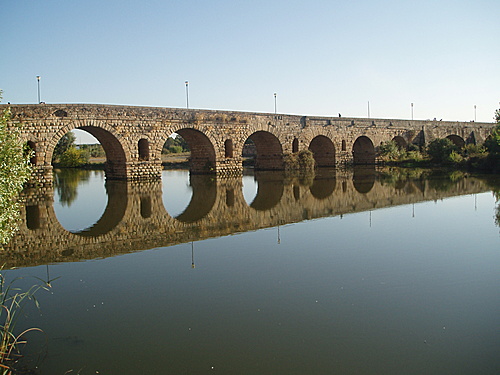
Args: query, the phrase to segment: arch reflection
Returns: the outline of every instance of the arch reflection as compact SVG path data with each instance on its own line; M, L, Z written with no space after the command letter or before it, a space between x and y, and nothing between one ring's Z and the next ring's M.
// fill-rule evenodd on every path
M205 175L190 175L190 185L192 188L192 197L186 209L179 215L175 219L185 223L193 223L198 221L205 217L212 209L215 203L217 196L217 189L215 181L213 177Z
M258 184L257 194L249 207L259 211L263 211L268 210L274 207L280 202L284 189L284 174L277 172L255 172L255 178Z
M376 171L374 166L354 166L353 171L353 184L356 191L362 194L366 194L370 192L374 186L376 177Z
M192 176L190 182L193 192L189 205L177 218L173 218L165 209L162 198L162 185L161 181L141 182L109 181L106 185L108 200L104 213L94 225L77 233L71 233L61 226L55 212L52 199L54 192L50 186L28 190L22 198L21 217L23 221L18 232L0 256L0 260L9 267L31 265L105 257L128 252L167 246L240 232L251 231L321 217L359 212L392 206L442 199L450 196L479 193L490 190L487 182L470 176L432 176L429 181L423 171L421 175L414 175L404 171L397 174L359 167L346 171L336 171L321 175L304 185L299 179L272 172L256 173L255 177L259 185L257 194L251 205L246 204L242 191L242 178L212 179L207 176ZM405 187L401 187L401 181L405 181Z

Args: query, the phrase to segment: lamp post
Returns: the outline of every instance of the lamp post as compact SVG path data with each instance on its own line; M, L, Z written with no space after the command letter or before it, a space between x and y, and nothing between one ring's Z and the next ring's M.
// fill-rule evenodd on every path
M189 95L188 86L189 82L187 81L185 81L186 89L186 104L188 110L189 108Z
M368 100L368 103L367 108L368 118L370 118L370 104Z
M41 102L40 89L40 78L41 78L40 76L36 76L37 80L37 84L38 100L38 104L42 103Z
M411 119L413 120L414 119L413 112L414 103L411 103Z
M476 105L474 105L474 122L476 122Z
M274 93L274 110L276 116L277 113L277 93Z

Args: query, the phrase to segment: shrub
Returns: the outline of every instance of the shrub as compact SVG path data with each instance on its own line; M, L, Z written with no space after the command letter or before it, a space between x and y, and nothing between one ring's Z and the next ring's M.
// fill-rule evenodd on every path
M31 171L29 160L31 156L31 152L26 152L20 139L18 129L7 128L7 124L10 117L10 110L8 109L0 113L0 246L8 242L17 228L17 221L19 217L19 210L16 202L18 195L22 189L25 181L29 178Z
M452 151L448 157L447 161L458 164L459 163L463 162L464 160L463 156L458 153L459 152L453 151Z
M432 161L439 163L443 162L450 161L450 156L452 152L458 152L458 148L450 139L444 138L436 139L429 143L427 150L428 155L431 157Z
M62 167L78 167L87 164L89 161L89 155L87 151L77 149L74 147L70 147L64 152L60 155L59 160L59 165Z
M285 155L284 159L285 169L289 171L294 170L298 170L309 171L314 170L315 164L314 156L311 150L303 150L302 151Z
M393 141L389 141L387 142L383 142L379 147L379 151L380 157L384 160L388 160L392 161L399 160L401 156L401 152L397 144Z
M174 145L170 146L169 145L168 151L171 153L182 153L183 151L183 150L182 146Z

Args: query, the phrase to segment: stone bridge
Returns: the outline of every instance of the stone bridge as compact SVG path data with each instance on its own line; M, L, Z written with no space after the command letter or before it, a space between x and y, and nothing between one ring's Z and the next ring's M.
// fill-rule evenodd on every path
M31 162L34 166L34 181L44 184L52 184L52 156L56 145L63 135L74 129L80 129L88 132L98 139L106 153L106 179L123 179L127 180L158 179L161 175L161 151L167 138L174 133L180 134L187 142L191 150L190 169L193 174L242 175L243 145L249 138L256 146L255 170L284 170L284 155L307 149L312 151L318 167L329 167L347 163L360 164L375 164L377 147L383 142L393 140L403 147L413 144L421 146L434 139L447 137L460 146L469 143L482 143L494 127L494 123L402 120L332 117L317 117L277 114L123 106L88 104L39 104L35 105L10 105L12 113L11 126L19 125L23 140L36 152ZM1 104L0 109L7 107Z
M247 204L243 195L241 178L215 179L205 175L191 175L192 198L186 209L178 217L172 217L164 208L161 181L121 181L107 180L106 185L108 201L104 214L93 226L78 233L69 232L59 222L53 208L53 186L26 189L22 197L24 204L21 208L22 221L18 233L0 254L0 262L7 267L19 267L113 256L119 254L195 241L237 233L284 225L311 219L375 210L380 208L440 199L453 196L478 193L490 190L486 181L471 177L454 180L447 179L427 180L421 176L410 178L403 176L398 178L390 177L376 173L374 169L358 169L350 170L324 170L313 179L286 178L279 172L256 172L255 177L258 183L258 191L251 204Z

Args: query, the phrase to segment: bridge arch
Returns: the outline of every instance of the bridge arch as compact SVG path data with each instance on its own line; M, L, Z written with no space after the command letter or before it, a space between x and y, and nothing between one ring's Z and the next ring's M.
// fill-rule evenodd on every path
M332 141L327 137L323 135L319 135L315 137L310 141L309 149L313 154L317 167L328 167L335 166L335 147Z
M182 125L176 128L172 127L160 137L162 141L157 144L155 150L155 154L161 155L161 150L168 137L175 133L179 134L187 143L191 152L190 159L190 172L196 174L208 174L215 173L216 163L216 151L214 145L215 144L214 140L210 138L210 134L198 129L191 127L184 127Z
M361 136L356 139L353 145L352 154L353 152L353 160L354 164L375 164L375 149L372 141L369 137L365 136Z
M408 144L405 139L401 136L394 136L392 140L397 146L400 150L404 150L407 149L408 145Z
M91 123L76 124L72 123L62 128L48 141L44 164L51 165L52 161L52 157L56 146L60 139L67 133L75 129L83 130L89 133L99 141L105 151L106 157L106 161L105 174L107 179L122 179L127 177L127 169L126 164L130 159L131 152L126 143L122 143L119 136L116 134L114 129L105 123L97 122L89 122Z
M465 146L465 140L460 136L453 134L449 135L446 138L450 140L460 149L464 148Z
M254 143L256 152L255 161L255 170L284 170L283 152L282 145L279 139L273 134L267 131L260 130L251 134L248 138Z

